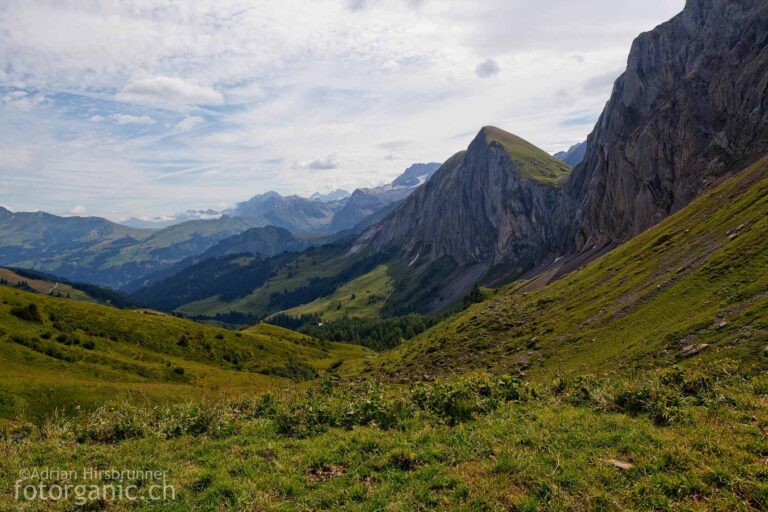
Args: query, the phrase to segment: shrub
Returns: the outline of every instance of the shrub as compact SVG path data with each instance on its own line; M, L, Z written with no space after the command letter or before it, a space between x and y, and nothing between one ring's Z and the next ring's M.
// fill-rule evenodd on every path
M521 381L509 376L470 379L456 382L446 383L418 384L411 389L411 398L416 406L422 410L434 415L452 425L472 419L474 414L486 414L494 410L503 403L511 401L522 401L533 395L532 391Z
M53 358L68 362L74 362L78 359L73 355L67 352L62 351L53 344L44 342L24 335L14 335L10 337L10 341L28 348L39 353L46 355Z
M679 394L673 389L666 387L646 384L641 386L620 391L616 396L614 402L625 412L635 415L643 413L648 414L655 423L660 426L667 426L679 420L681 416L681 402Z
M768 377L764 376L759 376L761 377L754 378L751 383L752 385L753 393L758 396L763 396L768 395Z
M83 348L87 349L88 350L93 350L95 347L95 343L91 340L87 340L82 344Z
M38 307L36 303L31 303L26 306L22 306L16 307L11 310L11 314L22 320L30 322L42 322L42 317Z
M384 429L390 429L399 426L411 415L408 406L403 400L386 397L379 385L371 385L363 396L355 400L350 400L342 421L343 426L350 428L357 426L375 425Z
M149 430L150 417L151 409L141 408L124 402L112 405L102 406L87 416L85 421L75 435L79 442L92 441L107 443L113 443L133 438L144 437Z
M80 345L80 339L75 335L69 335L62 333L57 336L56 339L57 342L66 345Z
M269 375L284 377L296 381L303 381L315 379L319 377L318 371L313 367L307 364L297 360L289 360L285 366L281 367L276 367L262 370L261 373Z

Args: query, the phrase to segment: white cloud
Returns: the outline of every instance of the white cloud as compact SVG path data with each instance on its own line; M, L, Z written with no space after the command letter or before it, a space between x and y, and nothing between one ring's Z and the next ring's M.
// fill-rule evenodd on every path
M314 170L328 170L337 169L340 165L338 156L335 152L323 158L319 159L315 159L303 165Z
M27 91L17 90L8 93L3 96L3 104L14 108L21 111L28 111L42 104L47 102L47 98L42 94L29 94Z
M88 210L87 209L84 205L74 205L70 210L66 212L67 215L76 216L83 216L87 215Z
M498 74L501 70L501 68L497 62L493 59L488 58L476 66L475 71L478 77L483 78L487 78Z
M193 129L205 123L205 119L200 116L190 116L185 118L174 126L174 131L188 131Z
M93 115L89 117L89 121L95 123L101 123L109 120L119 125L151 125L157 123L154 119L147 115L140 115L140 116L128 114L111 114L109 115Z
M159 76L129 82L116 96L117 100L129 102L169 107L189 105L218 105L224 102L223 96L213 88L176 77Z
M139 116L127 114L114 114L110 116L111 120L120 125L128 125L132 124L141 125L150 125L155 124L155 120L147 115L143 115Z

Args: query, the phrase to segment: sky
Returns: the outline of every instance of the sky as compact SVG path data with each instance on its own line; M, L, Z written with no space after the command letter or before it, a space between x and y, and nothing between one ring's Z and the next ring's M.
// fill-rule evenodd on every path
M441 162L466 147L483 125L494 125L514 133L552 153L586 139L610 94L612 85L625 67L632 39L679 13L685 0L482 0L192 0L1 0L0 5L0 205L15 211L46 211L63 215L97 215L116 220L162 216L188 209L223 209L265 191L304 195L340 188L351 189L389 182L413 162Z

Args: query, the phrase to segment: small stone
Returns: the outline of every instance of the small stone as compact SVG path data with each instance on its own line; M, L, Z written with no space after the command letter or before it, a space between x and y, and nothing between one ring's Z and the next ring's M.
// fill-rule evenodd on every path
M706 349L711 345L707 344L696 344L694 345L689 345L685 346L682 350L682 355L686 358L691 357L701 352Z
M767 357L768 357L768 347L767 345L764 349L764 356Z
M609 459L605 462L612 465L615 467L625 471L631 470L634 466L631 462L622 461L614 459Z
M721 321L719 324L719 328L723 328L728 325L727 321Z

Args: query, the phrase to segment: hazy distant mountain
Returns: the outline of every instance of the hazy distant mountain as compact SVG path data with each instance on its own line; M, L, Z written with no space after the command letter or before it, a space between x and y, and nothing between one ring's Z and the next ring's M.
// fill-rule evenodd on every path
M393 204L401 201L407 197L419 186L427 181L441 164L434 163L413 165L391 183L380 187L357 189L350 195L341 189L325 195L315 194L308 199L297 196L282 196L276 192L269 192L255 196L249 200L238 204L236 208L225 213L234 216L248 218L263 226L270 225L287 229L295 233L309 233L330 234L351 229L363 222L370 216ZM340 197L345 193L349 197Z
M577 165L583 160L586 153L587 145L586 141L571 146L567 151L555 153L554 156L557 159L562 161L571 167L575 167Z
M337 189L326 194L322 194L318 192L313 193L309 198L310 200L324 202L330 202L345 199L351 195L348 191L341 189Z
M223 217L218 219L188 221L159 230L138 229L125 226L98 217L61 217L42 212L12 212L0 207L0 265L35 269L51 273L70 280L98 284L118 288L147 274L169 267L186 258L200 254L218 242L255 226L254 222L248 219Z
M221 217L222 213L219 211L209 209L205 210L191 210L164 217L154 217L149 219L145 219L133 217L119 223L125 226L142 229L161 229L185 222L191 220L204 220L215 219Z
M336 202L326 203L305 198L294 195L284 197L275 192L269 192L257 195L247 201L238 203L235 209L228 213L234 216L250 219L261 226L271 225L289 230L293 232L326 232L333 218L334 214L342 206Z
M200 259L243 253L259 254L265 256L274 256L286 252L297 252L306 248L312 243L308 240L302 240L296 237L288 230L272 226L252 228L223 240L201 254Z
M123 291L132 293L144 287L150 286L207 259L246 253L266 257L275 256L285 252L298 252L318 243L322 243L323 239L300 239L294 236L290 231L272 226L250 228L240 233L223 239L203 252L188 257L169 267L163 268L146 275L124 286Z

